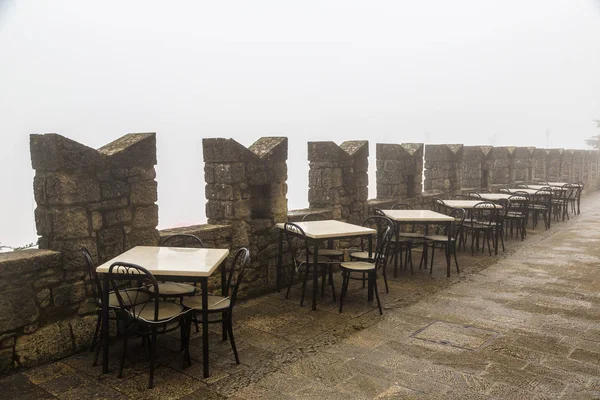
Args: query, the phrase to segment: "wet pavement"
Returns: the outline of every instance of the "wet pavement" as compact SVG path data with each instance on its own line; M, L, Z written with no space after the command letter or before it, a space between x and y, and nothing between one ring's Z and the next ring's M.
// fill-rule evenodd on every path
M413 276L404 270L390 282L390 293L383 293L383 284L379 285L385 315L380 316L375 305L366 302L366 291L358 281L352 283L341 315L330 296L319 299L318 311L311 311L309 305L299 307L300 289L293 288L289 300L283 300L283 291L242 302L236 306L234 330L242 364L236 365L228 342L221 342L219 326L211 326L211 377L202 379L201 338L194 332L191 344L193 366L182 370L177 335L160 337L154 390L147 390L149 358L138 341L132 341L122 380L117 377L115 371L121 348L119 344L111 346L111 374L101 375L100 366L92 367L92 353L87 352L0 379L0 388L6 399L223 399L458 399L600 399L600 194L592 194L582 200L582 214L566 222L555 223L548 232L539 227L529 233L525 241L508 240L506 252L496 255L460 253L461 274L446 278L443 257L437 255L433 273L416 268ZM339 293L341 277L335 276Z

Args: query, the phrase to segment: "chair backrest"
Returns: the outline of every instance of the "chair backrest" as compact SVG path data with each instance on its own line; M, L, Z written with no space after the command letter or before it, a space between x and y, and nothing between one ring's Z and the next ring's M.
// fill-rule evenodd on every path
M246 248L240 248L236 253L232 262L231 267L227 276L227 293L224 293L223 296L229 296L231 307L234 306L237 299L239 288L243 280L246 268L250 263L250 251Z
M508 199L510 202L510 207L509 211L515 213L519 213L523 218L527 217L529 210L529 195L526 193L521 193L523 194L517 192L509 197Z
M468 199L481 199L482 197L479 192L469 192L468 195ZM482 193L484 193L485 192L480 192Z
M457 240L458 236L462 230L466 215L466 213L465 209L461 208L454 208L449 215L455 219L454 230L452 237L453 236Z
M474 205L471 212L471 226L491 227L493 223L497 221L498 216L497 212L499 209L494 202L487 201L483 201Z
M393 236L394 228L389 226L384 228L379 239L378 239L376 248L375 253L375 258L374 260L377 270L386 266L388 261L389 255L390 244Z
M467 194L455 194L454 196L453 194L453 199L458 200L470 200L473 198Z
M99 278L96 272L96 266L94 263L90 253L88 249L83 246L81 249L88 268L88 272L89 278L91 282L94 300L97 306L101 306L102 292L102 286Z
M327 218L321 214L317 213L308 213L302 217L302 221L315 221L326 220Z
M441 198L435 197L432 200L432 205L431 207L432 211L441 212L439 213L444 213L446 208L447 208L444 202Z
M490 193L492 192L488 189L482 188L480 189L478 189L477 192L482 193Z
M283 233L290 253L292 258L292 262L295 268L299 267L302 262L298 260L300 256L299 251L303 251L305 258L304 262L309 265L309 242L303 229L298 225L291 222L284 223Z
M500 191L498 192L505 193L511 193L509 189L505 187L502 187L498 189Z
M391 209L396 210L412 210L413 208L414 207L407 203L397 203L393 205L392 204Z
M112 289L116 296L122 310L128 310L134 315L139 315L139 313L148 307L152 307L154 317L152 321L159 321L159 300L160 296L158 283L154 276L146 269L136 264L121 262L115 262L109 267L108 278L111 283ZM137 289L132 290L133 286Z
M190 234L175 234L167 237L161 240L161 246L179 247L198 248L204 248L206 247L200 238L194 235Z
M384 215L375 215L369 217L365 219L361 225L364 227L369 227L375 229L377 232L373 241L373 251L378 248L380 243L383 239L383 236L387 228L390 228L393 234L395 229L395 225L393 221L389 218ZM368 251L368 244L362 236L361 239L361 251ZM382 210L376 209L375 210L376 213L380 212L383 214Z

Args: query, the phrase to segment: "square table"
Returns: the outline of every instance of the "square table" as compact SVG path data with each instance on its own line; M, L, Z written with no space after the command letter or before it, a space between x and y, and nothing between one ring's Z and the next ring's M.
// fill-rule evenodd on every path
M479 198L485 201L491 201L493 202L506 199L506 200L510 199L508 198L515 195L507 193L472 193L468 195L475 199Z
M102 324L103 352L102 367L103 373L108 373L108 342L109 286L108 273L111 265L115 262L123 262L137 264L143 266L158 280L193 282L200 281L201 285L202 309L203 364L205 378L209 377L208 306L208 279L223 262L229 254L229 250L225 249L190 248L148 246L137 246L95 268L96 272L103 276L102 309ZM222 269L222 279L226 270Z
M318 289L318 274L317 267L319 242L323 240L331 240L352 237L366 237L368 240L369 254L371 255L373 251L372 246L372 236L378 232L374 229L335 220L321 220L319 221L311 221L295 222L294 224L302 228L309 242L313 247L313 259L314 257L313 275L312 310L316 310L316 300ZM277 289L280 290L281 286L281 271L283 259L283 251L284 223L279 223L275 225L279 230L278 251L277 270ZM288 231L289 234L296 235L294 232Z
M385 215L396 223L397 228L396 237L396 248L398 247L399 235L399 225L402 223L414 223L425 224L427 233L427 224L442 224L447 226L448 238L448 250L446 255L447 267L447 276L450 277L450 267L451 263L450 252L449 250L452 242L452 232L454 229L455 218L444 214L429 210L381 210ZM395 270L397 265L397 257L395 257ZM425 253L425 264L427 263L426 252Z

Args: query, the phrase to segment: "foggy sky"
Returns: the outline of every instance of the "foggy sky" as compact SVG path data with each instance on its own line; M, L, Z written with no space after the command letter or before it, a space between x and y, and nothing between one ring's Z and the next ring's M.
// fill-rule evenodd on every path
M128 132L157 131L160 228L204 222L204 187L201 142L202 137L232 137L247 146L261 136L287 136L289 140L289 209L307 207L307 180L306 141L370 139L370 197L374 197L375 142L415 142L546 146L546 131L550 131L549 147L585 148L584 139L598 133L593 120L600 118L600 0L504 0L368 1L335 0L305 1L157 1L0 0L0 165L4 182L0 211L0 243L18 245L35 240L31 167L28 144L30 133L57 132L96 149Z

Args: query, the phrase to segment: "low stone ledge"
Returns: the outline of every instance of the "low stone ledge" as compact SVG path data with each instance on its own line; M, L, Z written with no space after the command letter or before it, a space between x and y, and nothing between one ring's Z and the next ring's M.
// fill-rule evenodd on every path
M199 237L207 246L227 248L229 245L232 235L232 226L228 225L223 225L204 224L200 225L194 225L190 226L165 229L159 232L161 240L164 240L166 237L177 234L191 234Z
M323 215L327 219L333 219L333 210L326 208L315 208L311 209L308 208L304 209L292 210L288 211L288 222L298 222L302 221L302 218L308 214L316 213Z
M41 270L51 269L60 266L61 262L61 253L56 251L32 249L30 250L24 250L0 253L0 280L4 280L11 275L21 275Z

